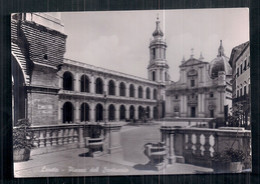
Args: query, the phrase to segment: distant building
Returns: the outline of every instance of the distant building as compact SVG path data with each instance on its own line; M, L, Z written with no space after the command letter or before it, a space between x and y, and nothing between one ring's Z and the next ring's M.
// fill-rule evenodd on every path
M168 66L166 59L166 43L159 25L160 21L156 20L156 28L149 46L150 50L150 59L148 67L148 79L138 77L119 72L97 67L80 62L67 59L64 58L67 37L64 33L64 27L60 20L60 14L36 13L19 13L12 15L11 25L12 33L12 65L13 85L14 125L19 119L28 118L32 125L47 125L67 123L73 123L89 121L93 122L106 121L133 120L140 120L144 118L155 119L164 118L165 90L165 84L169 81Z
M247 118L250 118L250 93L251 89L250 84L250 42L248 41L244 43L237 46L232 49L231 56L229 62L232 67L233 75L232 79L233 83L232 84L233 92L232 96L233 100L233 107L236 103L240 103L243 107L244 115L242 124L246 122L249 123L250 119Z
M167 86L166 91L166 118L186 117L199 118L214 118L221 117L223 118L227 116L229 107L231 107L232 103L232 88L231 84L232 74L232 69L228 62L230 60L225 56L222 41L220 41L220 45L217 53L217 57L209 63L204 60L202 53L199 59L194 58L193 53L188 60L183 59L182 64L178 67L180 67L180 77L179 81L175 82Z

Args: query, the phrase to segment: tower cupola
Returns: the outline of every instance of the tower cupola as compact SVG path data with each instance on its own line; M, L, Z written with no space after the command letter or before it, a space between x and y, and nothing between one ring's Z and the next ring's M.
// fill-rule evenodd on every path
M168 71L169 66L168 66L166 58L166 51L167 45L165 40L164 37L163 39L164 35L160 27L160 22L159 17L157 17L155 30L152 34L153 38L150 41L149 50L150 48L150 59L148 67L148 78L153 81L160 82L164 83L165 82L169 80L169 76Z

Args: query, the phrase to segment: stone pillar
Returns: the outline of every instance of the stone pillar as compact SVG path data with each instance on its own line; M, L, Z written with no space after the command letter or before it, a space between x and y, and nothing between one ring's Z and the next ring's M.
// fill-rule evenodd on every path
M153 106L149 106L150 108L150 117L152 120L154 116L153 111Z
M122 150L121 142L121 138L120 131L122 126L118 123L106 123L108 124L104 125L105 138L104 143L105 141L104 149L105 147L104 152L108 154L112 154L114 153L121 152Z
M205 95L203 92L201 95L201 100L202 98L201 103L201 111L202 117L205 117Z
M63 89L63 76L59 76L59 88L62 89Z
M199 117L203 117L202 111L203 112L202 110L203 102L202 94L200 92L198 95L198 115Z
M62 112L63 114L62 110L63 111L62 107L63 109L62 105L62 101L60 99L58 102L58 124L62 124Z
M174 105L172 101L172 97L169 95L166 96L166 102L165 100L166 106L165 110L166 112L165 116L167 117L171 117L173 114L173 105Z
M136 104L135 107L134 119L138 119L138 106Z
M81 126L79 126L77 130L78 134L78 148L84 148L85 146L83 133L84 127L82 124Z
M108 96L108 79L106 78L104 78L103 92L103 94L107 94Z
M79 74L77 73L75 74L74 85L74 91L80 92L78 91L80 91L79 78Z
M127 82L126 84L126 97L130 97L129 88L129 84Z
M129 113L131 112L129 110L130 106L129 105L125 105L126 110L125 113L125 118L128 119L130 118Z
M116 96L120 96L120 81L116 81L116 85L115 88L116 92Z
M175 155L174 152L174 133L172 130L172 132L168 134L169 138L169 145L168 149L169 147L168 163L171 164L175 163L176 161Z
M95 103L91 103L90 106L90 122L95 122Z
M115 121L117 121L117 123L120 119L120 111L119 104L116 104L115 107Z
M80 122L80 106L78 100L75 104L75 109L74 107L75 114L74 123L76 123Z
M104 122L108 122L108 112L109 114L108 109L108 103L106 103L108 102L104 103L103 114L103 120Z
M138 98L138 88L139 86L134 84L135 88L134 94L135 92L135 98Z
M185 107L185 100L184 95L181 95L180 98L181 98L180 101L180 107L181 117L185 117L186 116Z
M90 80L90 93L94 93L93 94L95 93L95 79L94 75L91 75Z

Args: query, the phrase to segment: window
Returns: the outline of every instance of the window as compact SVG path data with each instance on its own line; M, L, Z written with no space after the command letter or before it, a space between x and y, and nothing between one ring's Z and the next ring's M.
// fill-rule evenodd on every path
M210 94L211 99L212 98L214 97L214 93L212 91Z
M237 90L237 99L239 96L239 90Z
M125 84L122 82L120 84L120 96L125 96L126 94L125 90L126 90Z
M247 86L244 86L244 95L246 95L247 94L246 89L247 91Z
M240 90L240 96L244 95L242 93L242 87Z
M72 91L73 89L73 77L71 73L67 71L67 73L66 71L63 75L63 88L64 90L68 90Z
M156 74L154 70L152 73L152 80L155 81L156 81Z
M107 94L111 95L115 95L115 85L113 80L110 80L109 83L109 91L108 89L109 93Z
M239 77L239 68L237 68L237 77Z
M191 82L191 87L194 87L195 85L195 80L192 79Z
M175 99L178 99L178 95L175 95Z
M130 91L130 97L135 97L135 93L134 95L135 92L135 89L133 84L131 84L129 89Z
M80 83L81 88L81 92L89 92L89 80L87 76L85 75L84 74L81 78Z
M155 59L156 51L156 49L154 47L152 50L152 58Z
M146 91L146 99L150 99L150 88L147 88Z
M240 66L240 73L242 74L243 73L242 64Z
M143 98L143 90L141 86L139 86L138 91L138 98Z
M248 69L247 68L247 60L245 60L244 63L244 70Z
M210 110L210 117L213 118L214 118L214 110L212 110L214 109Z
M153 94L153 99L157 100L157 91L158 90L154 89Z
M97 78L96 81L96 94L103 94L103 82L101 78Z

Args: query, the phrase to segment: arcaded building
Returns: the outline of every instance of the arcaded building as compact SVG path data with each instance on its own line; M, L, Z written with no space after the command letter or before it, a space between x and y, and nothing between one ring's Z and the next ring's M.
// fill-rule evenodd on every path
M202 118L209 118L226 117L228 113L228 109L232 106L232 88L231 84L232 74L232 69L229 63L228 64L229 59L224 52L224 48L220 40L220 45L217 52L217 57L210 62L204 61L202 54L199 59L195 58L192 53L191 56L188 60L183 60L180 66L180 78L178 82L173 82L167 86L166 91L166 117L169 118L183 117Z
M64 26L61 21L59 13L19 13L12 15L11 25L12 27L12 66L13 88L13 112L14 126L19 119L28 118L32 125L51 125L67 123L117 121L163 118L165 109L165 87L170 78L168 72L168 66L166 58L166 50L167 46L160 28L160 21L156 20L156 27L149 45L150 53L150 60L148 64L148 79L146 79L135 76L90 65L86 63L64 58L67 35L64 34Z

